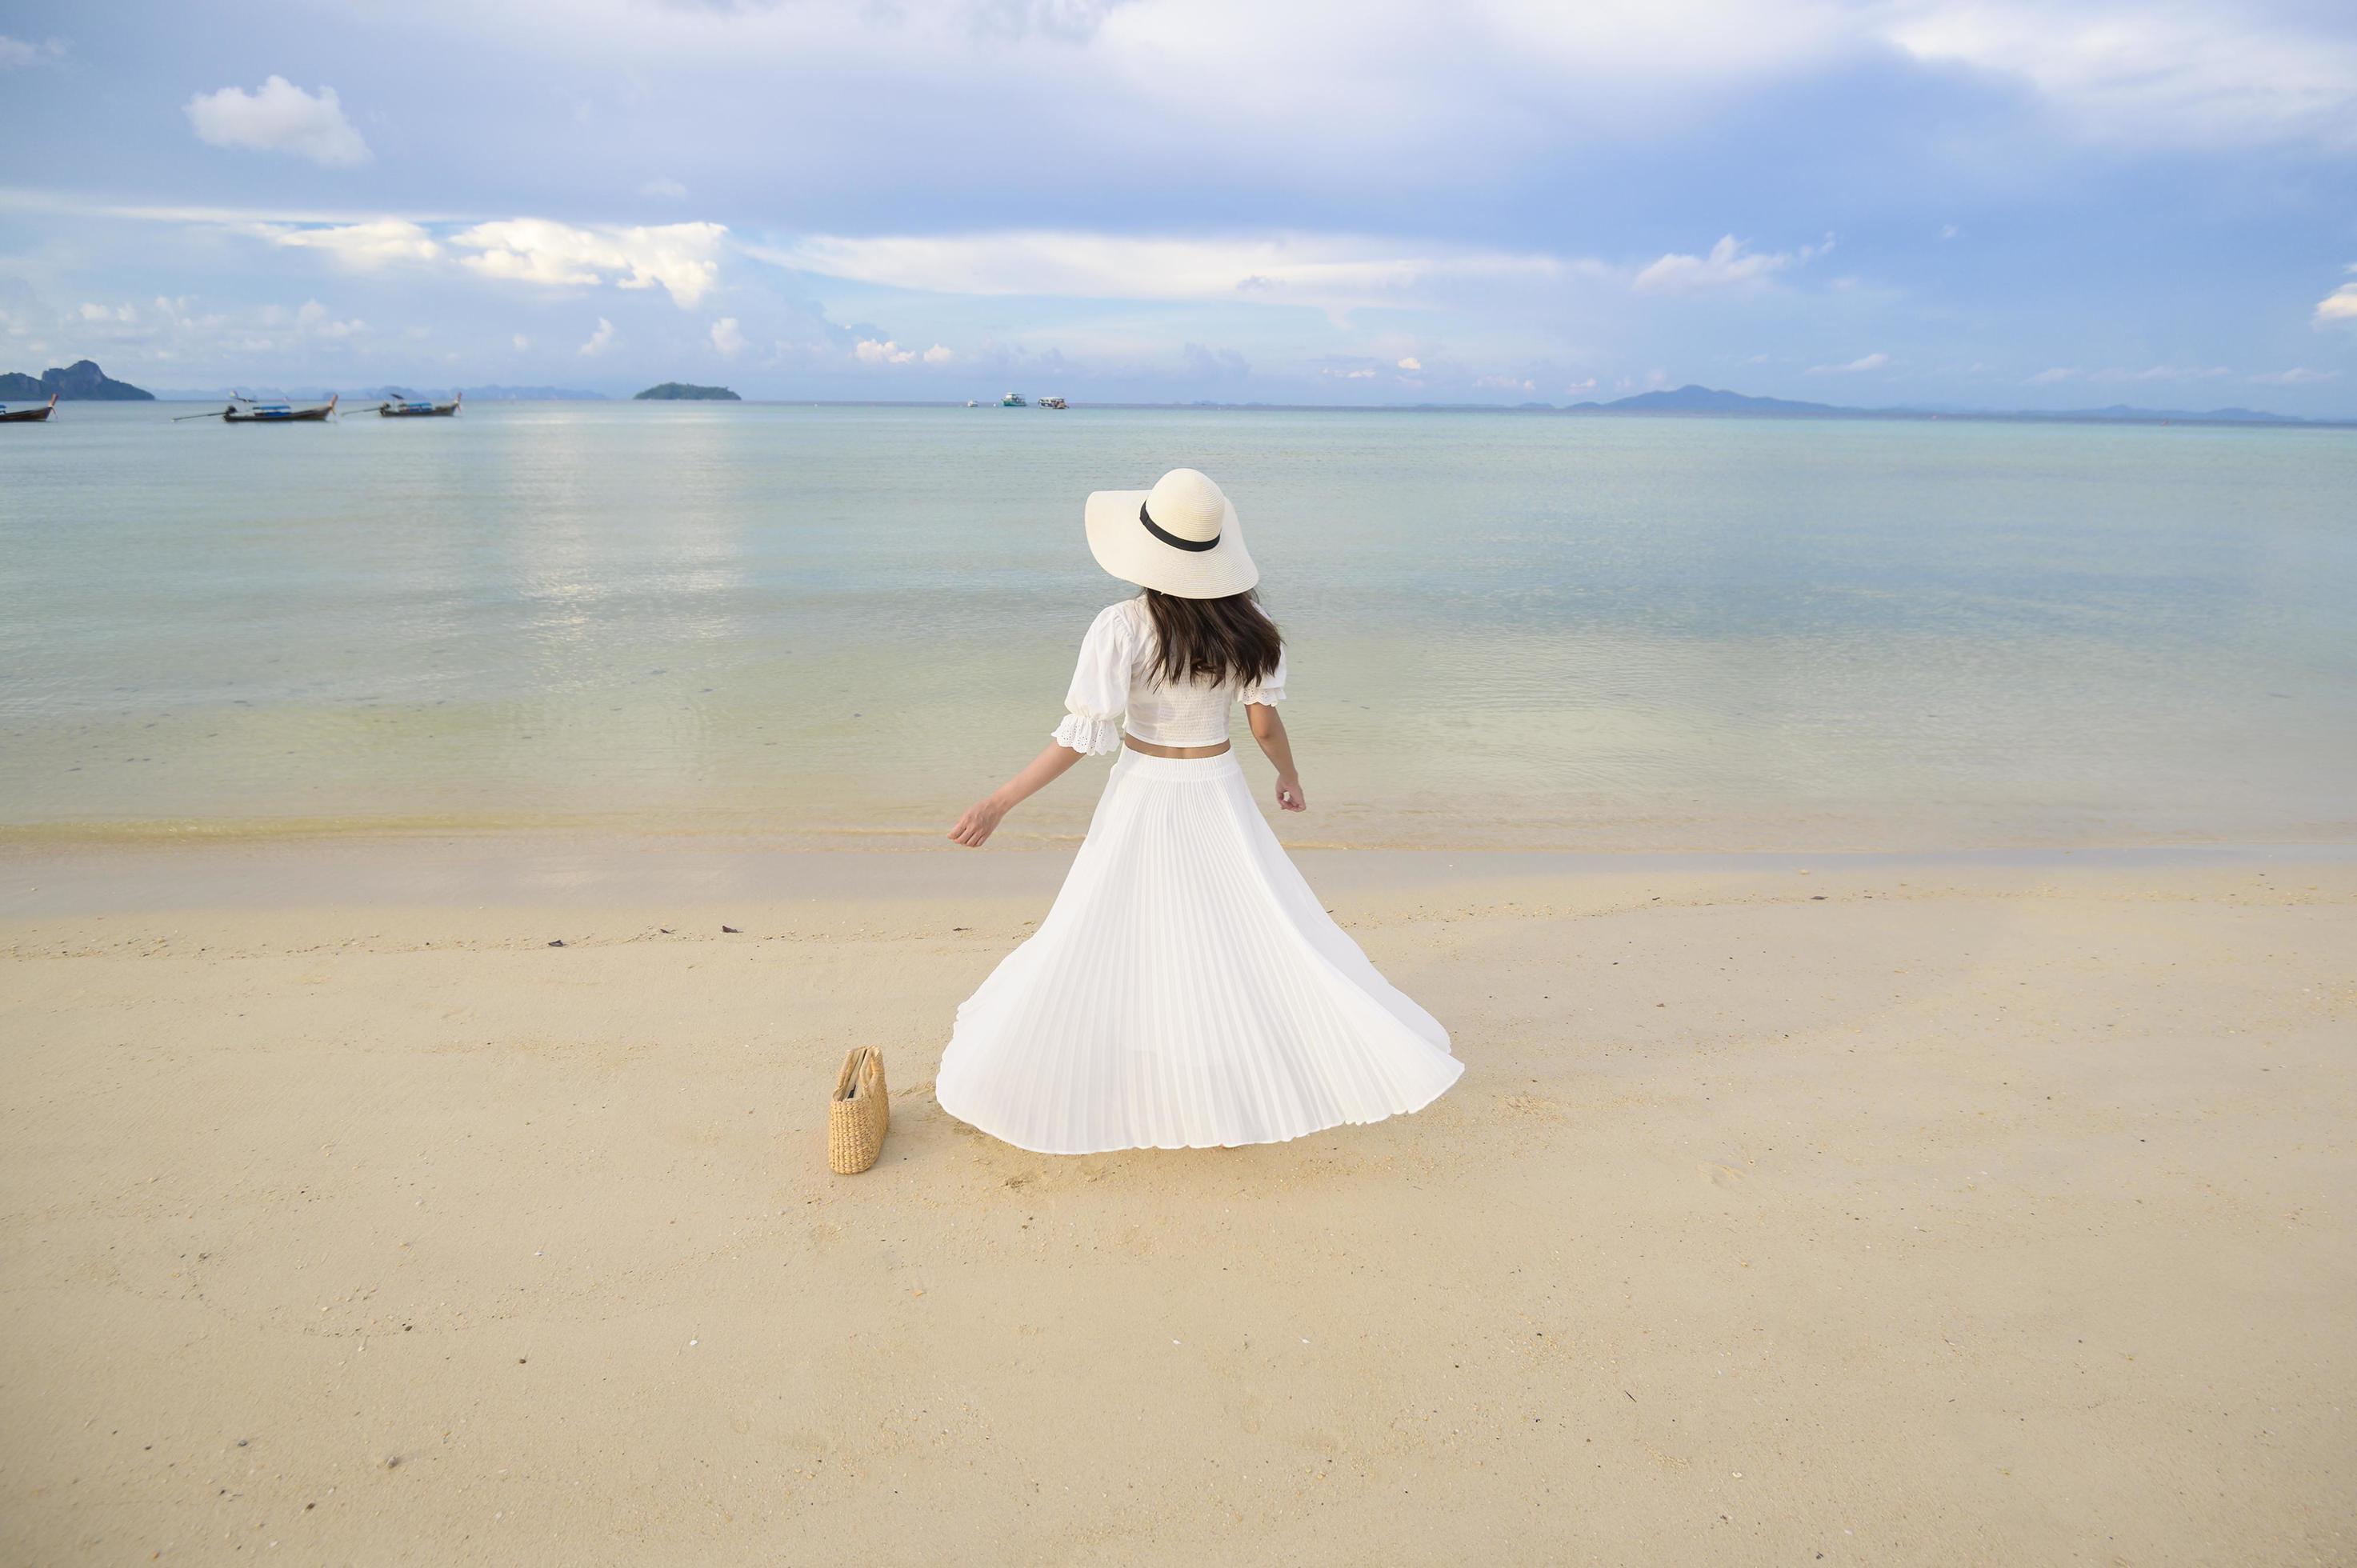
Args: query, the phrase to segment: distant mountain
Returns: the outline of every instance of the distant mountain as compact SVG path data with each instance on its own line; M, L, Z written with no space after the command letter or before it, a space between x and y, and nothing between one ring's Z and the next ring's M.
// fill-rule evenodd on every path
M51 368L38 378L23 373L0 374L0 401L46 400L53 392L60 401L156 401L152 392L107 377L94 361L83 359L64 369Z
M463 389L466 396L479 401L608 401L607 393L544 386L521 386L486 385Z
M2000 411L1957 408L1901 407L1861 408L1753 396L1690 384L1674 390L1645 392L1603 403L1589 402L1572 405L1563 412L1575 414L1689 413L1744 416L1933 420L1950 418L2010 422L2253 424L2287 425L2345 425L2352 422L2305 419L2237 407L2199 411L2157 410L2121 405L2071 411Z
M634 400L741 401L738 395L727 388L674 382L664 382L637 393Z
M2201 411L2152 410L2115 404L2104 408L2055 413L2027 413L2006 416L2014 418L2100 421L2169 421L2229 424L2301 424L2339 422L2309 420L2237 406Z
M1699 413L1793 416L1824 416L1864 412L1812 403L1753 396L1692 384L1672 391L1647 392L1605 403L1586 403L1572 405L1570 412Z

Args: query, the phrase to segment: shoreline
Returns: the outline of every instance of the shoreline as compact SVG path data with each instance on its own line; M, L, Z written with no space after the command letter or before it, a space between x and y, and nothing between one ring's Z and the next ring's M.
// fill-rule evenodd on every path
M866 843L824 846L725 833L597 835L559 831L424 831L287 837L11 843L0 838L0 922L79 914L219 908L646 904L667 901L899 901L1016 895L1051 898L1078 847L1079 838L995 843L977 854L927 838L895 848ZM1314 887L1349 893L1480 883L1638 875L1741 879L1797 874L1889 874L1912 868L1945 875L2080 871L2158 873L2357 865L2357 843L2263 843L2037 845L1949 849L1601 851L1287 846Z
M1894 816L1860 821L1817 813L1755 820L1732 816L1644 819L1618 814L1585 820L1508 819L1483 831L1478 817L1453 830L1416 819L1414 837L1373 832L1375 814L1355 800L1308 821L1267 813L1289 850L1359 853L1448 853L1546 855L1661 856L1863 854L1934 857L1948 854L2357 845L2357 818L2317 816L2217 829L2124 820L2057 818L2035 826L1995 819L1966 822ZM608 817L508 815L408 815L327 818L183 817L0 822L0 856L216 845L366 844L437 840L558 842L600 838L651 844L726 844L818 853L929 853L939 847L953 811L946 804L920 819L884 822L785 823L763 814L623 812ZM1095 797L1054 799L1030 821L1004 825L993 841L1030 850L1069 848L1081 843Z

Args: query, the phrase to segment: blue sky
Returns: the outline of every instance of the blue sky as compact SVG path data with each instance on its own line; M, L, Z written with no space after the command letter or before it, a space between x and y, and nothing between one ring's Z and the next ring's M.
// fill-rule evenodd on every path
M0 370L91 359L151 387L545 383L625 392L659 379L723 381L751 396L913 399L1059 392L1076 401L1571 402L1691 381L1823 402L2024 407L2252 405L2309 414L2357 415L2357 8L2339 0L1598 0L1587 4L1112 0L468 0L212 6L0 3Z

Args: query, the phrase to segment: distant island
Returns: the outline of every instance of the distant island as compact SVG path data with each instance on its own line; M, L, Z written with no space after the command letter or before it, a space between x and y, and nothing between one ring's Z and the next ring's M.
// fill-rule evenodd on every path
M726 387L705 386L676 382L665 382L635 394L634 401L652 400L664 401L742 401L737 394Z
M1854 407L1754 396L1692 384L1674 390L1649 392L1602 403L1587 402L1571 405L1562 412L1574 414L1681 413L1773 417L1939 420L1951 418L1986 421L2021 422L2251 424L2290 425L2337 424L2345 422L2309 420L2238 407L2195 411L2146 409L2125 405L2067 411L1996 411L1935 406Z
M1181 403L1091 401L1092 409L1174 409L1283 413L1308 412L1415 414L1510 413L1534 417L1708 417L2142 424L2195 424L2319 429L2357 429L2357 417L2303 418L2238 406L2202 411L2156 409L2120 404L2076 410L2007 410L1940 404L1898 405L1872 408L1835 405L1750 395L1694 385L1638 394L1608 403L1585 402L1563 406L1545 403L1290 403L1201 400ZM839 406L870 406L845 401Z
M1567 412L1697 413L1819 417L1867 412L1821 403L1749 395L1691 384L1674 390L1647 392L1604 403L1586 402L1570 405Z
M106 376L95 362L84 359L64 369L51 368L38 378L20 372L0 375L0 401L46 400L53 393L61 401L155 401L154 393Z

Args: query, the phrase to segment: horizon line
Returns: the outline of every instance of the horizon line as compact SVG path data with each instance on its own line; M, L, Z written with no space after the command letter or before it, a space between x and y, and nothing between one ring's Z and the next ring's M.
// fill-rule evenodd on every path
M1692 409L1619 406L1627 399L1560 404L1534 402L1517 403L1442 403L1344 404L1217 400L1089 402L1062 410L1167 411L1381 413L1499 413L1588 416L1804 420L1964 421L2133 424L2194 424L2244 427L2357 428L2357 415L2301 416L2255 408L2163 410L2120 404L2116 413L2095 408L2053 410L1892 405L1878 407L1814 404L1784 409ZM488 402L651 402L775 406L962 409L969 405L962 399L874 399L737 395L730 399L641 400L637 395L551 387L549 397L489 397ZM237 394L182 389L151 393L154 402L182 403L208 402ZM364 397L387 394L318 383L318 392L279 392L284 396L321 396L349 391ZM482 393L507 384L490 381L472 386L453 382L437 390L457 393ZM974 400L976 409L997 409L996 401ZM1757 401L1772 403L1795 401L1763 396ZM68 402L105 403L111 399L64 399ZM379 387L407 385L383 381Z

